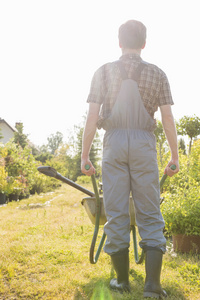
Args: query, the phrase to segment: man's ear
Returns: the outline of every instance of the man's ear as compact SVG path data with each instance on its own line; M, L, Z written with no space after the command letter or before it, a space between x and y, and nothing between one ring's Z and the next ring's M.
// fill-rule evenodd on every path
M141 49L144 49L146 45L146 40L145 42Z
M119 40L119 47L122 48L122 46Z

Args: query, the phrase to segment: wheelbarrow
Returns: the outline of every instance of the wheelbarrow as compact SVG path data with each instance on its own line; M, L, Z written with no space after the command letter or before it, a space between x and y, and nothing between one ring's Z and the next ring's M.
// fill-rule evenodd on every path
M94 174L91 177L94 192L91 191L81 186L69 179L63 176L59 173L53 168L48 166L38 166L38 171L46 175L57 179L73 187L89 196L82 199L81 203L84 207L91 221L95 226L94 232L90 248L90 253L89 258L91 264L96 264L98 260L101 250L104 244L107 235L103 232L100 242L95 255L94 256L96 242L99 230L99 225L104 225L107 221L104 208L103 201L103 197L99 196L99 194ZM130 226L130 232L132 231L133 242L134 256L136 264L141 264L144 259L144 251L142 250L140 256L138 252L138 248L136 230L135 212L134 203L132 197L130 197L129 202ZM160 188L162 187L167 177L166 174L162 176L160 183ZM172 165L171 167L172 171L176 169L176 165ZM91 167L87 164L84 168L88 169Z

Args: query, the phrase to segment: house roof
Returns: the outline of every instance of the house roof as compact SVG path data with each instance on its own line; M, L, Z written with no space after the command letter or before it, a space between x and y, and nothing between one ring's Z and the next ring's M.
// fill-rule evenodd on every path
M8 124L4 119L0 118L0 123L5 123L14 133L16 131L13 127Z

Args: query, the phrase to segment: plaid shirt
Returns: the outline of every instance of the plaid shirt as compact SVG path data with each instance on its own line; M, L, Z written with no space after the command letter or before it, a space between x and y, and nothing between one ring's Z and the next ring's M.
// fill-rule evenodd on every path
M118 92L119 92L122 80L117 64L114 62L108 63L99 68L95 73L92 80L90 91L87 102L102 104L98 123L97 125L101 129L103 121L110 115L113 106L117 98ZM138 84L139 89L145 108L152 118L154 118L154 114L157 110L159 106L166 105L174 105L172 98L170 88L167 77L163 71L156 66L148 63L144 68L139 79ZM126 54L119 59L124 63L125 69L128 75L128 78L131 78L139 64L142 60L140 56L136 54Z

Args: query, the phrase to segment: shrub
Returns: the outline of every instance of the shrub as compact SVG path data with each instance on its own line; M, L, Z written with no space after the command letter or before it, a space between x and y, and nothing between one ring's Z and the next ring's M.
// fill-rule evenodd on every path
M86 184L91 183L91 178L92 177L83 175L78 177L77 176L77 181L75 181L79 184Z
M0 147L1 162L1 168L0 181L2 181L2 178L7 179L7 184L5 188L5 192L7 195L12 194L16 194L22 198L29 195L31 193L39 193L49 191L55 188L58 184L54 180L43 175L38 173L37 167L39 166L39 162L35 160L34 156L32 155L31 148L25 147L24 149L20 146L11 141L6 144ZM6 173L6 177L2 175L3 169ZM5 186L5 179L4 184Z
M4 166L0 166L0 193L5 193L7 186L8 185L7 182L6 177L7 179L7 172L5 170Z
M31 194L35 194L35 193L39 194L43 192L47 192L52 191L52 189L59 185L55 181L55 180L42 174L41 175L38 171L34 173L31 179L30 186L30 192Z
M196 182L190 183L190 188L178 188L175 194L167 193L164 194L164 201L161 207L162 212L165 222L165 228L169 235L179 234L194 235L200 235L200 195L199 186Z
M18 196L21 194L24 194L26 188L26 184L24 178L21 177L23 176L11 177L13 176L8 176L7 178L7 182L6 193L7 195L14 194Z

